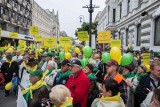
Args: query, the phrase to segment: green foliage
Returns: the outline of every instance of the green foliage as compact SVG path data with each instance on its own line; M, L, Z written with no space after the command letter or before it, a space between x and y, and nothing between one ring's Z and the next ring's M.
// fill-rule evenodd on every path
M83 22L83 25L82 23L81 28L77 28L76 32L75 30L75 35L78 36L77 32L82 31L88 31L89 34L89 23ZM93 24L92 22L92 34L97 34L97 28L98 22L94 22Z

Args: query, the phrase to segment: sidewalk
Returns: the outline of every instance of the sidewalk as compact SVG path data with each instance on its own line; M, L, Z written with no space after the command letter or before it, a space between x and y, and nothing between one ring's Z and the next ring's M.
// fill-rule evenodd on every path
M7 97L4 96L4 90L1 90L0 88L0 107L16 107L16 99L17 99L16 95L12 92L9 93L11 94Z

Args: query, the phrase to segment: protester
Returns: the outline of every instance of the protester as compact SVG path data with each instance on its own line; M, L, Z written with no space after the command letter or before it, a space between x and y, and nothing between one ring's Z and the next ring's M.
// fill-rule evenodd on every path
M22 92L27 103L29 107L41 107L41 101L43 98L47 98L48 100L49 96L49 92L47 88L46 87L46 83L43 81L41 81L42 75L42 71L40 70L37 70L33 71L29 71L28 73L30 74L29 79L31 84L30 84L29 88L27 88L24 90Z
M119 85L119 91L121 94L121 96L125 104L127 104L127 98L128 100L127 94L128 96L127 91L127 85L124 78L117 72L118 68L118 63L114 60L110 60L110 61L106 63L107 74L106 75L104 78L104 80L112 78L113 79L117 81Z
M18 62L19 66L21 64L23 57L24 56L21 56L19 51L16 51L16 54L13 58L14 61Z
M69 107L73 107L72 103L73 99L71 96L71 94L69 90L66 86L62 85L58 85L54 86L51 90L50 95L49 93L50 101L53 105L54 104L52 107ZM45 107L51 107L50 104L48 102L48 106Z
M60 84L61 84L65 85L67 82L69 78L71 73L70 68L70 61L66 59L64 60L63 60L61 64L61 68L57 73L54 81L53 86Z
M88 78L84 73L81 67L82 66L80 61L76 59L74 60L72 60L71 63L71 75L66 84L66 86L71 92L71 94L73 98L73 106L76 107L87 107L87 100L89 91L90 83L89 79Z
M5 83L11 82L13 76L18 76L19 74L18 75L19 70L18 72L19 68L18 63L17 62L12 60L12 55L10 54L9 53L6 57L7 61L6 59L6 62L3 63L1 67L1 71L5 79ZM9 96L9 90L5 90L5 95L6 97Z
M136 91L137 99L137 103L136 107L140 107L140 105L142 102L146 97L150 90L151 90L151 91L155 89L159 86L160 86L160 71L159 73L160 69L160 62L152 62L151 65L151 73L146 75L142 76L137 87Z
M134 74L131 72L134 70L134 66L133 63L128 65L127 65L123 67L123 72L122 70L123 77L127 80L125 80L127 85L128 85L127 89L128 95L127 103L127 107L134 107L134 97L133 84ZM130 85L131 84L133 85Z
M100 98L95 99L92 104L91 107L125 107L124 103L120 96L119 88L119 84L113 79L108 79L104 81L102 87L102 97Z

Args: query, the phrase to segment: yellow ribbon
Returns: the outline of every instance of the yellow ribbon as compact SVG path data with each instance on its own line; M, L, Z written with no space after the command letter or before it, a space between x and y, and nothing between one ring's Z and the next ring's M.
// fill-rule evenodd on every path
M101 100L106 101L115 101L120 102L120 93L118 93L118 94L112 97L106 97L102 96L101 99Z
M5 61L9 63L9 68L10 68L13 61L12 60L10 61L6 60L8 61Z
M72 105L73 98L71 97L69 97L67 101L60 105L60 107L67 107ZM56 107L58 106L53 106Z
M30 98L33 99L33 95L32 91L38 89L43 86L45 85L46 87L46 83L43 81L40 80L38 81L34 84L30 84L30 87L22 91L22 93L23 95L27 93L29 90L30 94Z
M49 71L48 68L43 74L42 79L40 80L44 81L45 78Z

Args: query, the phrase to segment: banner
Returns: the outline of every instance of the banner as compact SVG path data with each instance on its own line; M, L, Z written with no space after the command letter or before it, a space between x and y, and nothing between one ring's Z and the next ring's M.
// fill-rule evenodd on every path
M20 47L26 47L26 41L22 40L18 40L20 41L18 43Z
M59 41L60 39L60 46L65 47L70 47L71 39L70 37L60 37Z
M39 34L39 30L38 26L31 26L30 29L30 34L34 35L38 35Z
M144 66L145 65L150 65L150 53L143 53L142 56Z
M98 32L98 43L110 43L111 41L110 34L111 36L111 31L101 31L103 32Z
M42 36L40 35L36 36L35 37L35 41L38 42L42 42L43 40Z
M113 48L111 47L116 47L121 48L121 40L117 39L119 40L111 40L111 44L110 47Z
M10 37L13 38L18 38L18 33L14 32L10 32Z
M56 46L57 42L56 43L56 38L44 38L44 47L52 48L52 47Z
M82 31L80 32L76 32L78 33L78 37L79 41L89 41L88 32L86 31Z
M17 103L17 107L28 107L26 101L23 96L22 93L21 89L22 88L18 87L18 94Z

